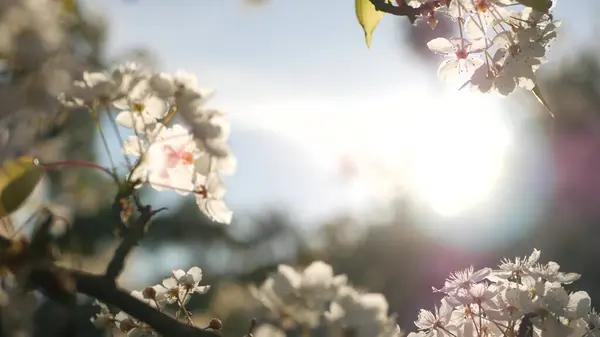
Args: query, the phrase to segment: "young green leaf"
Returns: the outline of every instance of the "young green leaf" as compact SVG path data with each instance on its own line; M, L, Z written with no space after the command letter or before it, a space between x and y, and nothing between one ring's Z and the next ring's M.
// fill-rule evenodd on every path
M355 0L355 5L357 18L364 31L367 47L370 48L373 33L378 24L385 14L384 12L377 11L373 3L369 0Z
M5 216L9 215L20 208L30 195L44 176L44 170L38 163L36 159L30 156L24 156L13 160L9 160L3 163L0 167L0 216Z
M517 0L517 2L527 7L529 7L539 12L546 13L547 13L549 9L551 6L551 0Z
M532 89L532 91L534 95L541 104L547 109L549 113L553 118L555 117L548 105L547 102L542 95L541 91L537 85Z

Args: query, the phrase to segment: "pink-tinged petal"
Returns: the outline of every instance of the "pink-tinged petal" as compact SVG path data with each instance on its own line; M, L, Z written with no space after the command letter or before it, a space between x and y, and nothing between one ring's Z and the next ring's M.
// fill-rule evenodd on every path
M484 38L480 38L482 39L474 40L473 41L471 45L470 44L469 52L472 53L479 53L485 50L487 45L486 44L486 39Z
M163 172L154 170L149 174L148 179L148 181L151 187L158 191L163 191L169 188L170 186L170 181L169 176L165 177L160 173L165 173Z
M186 195L194 190L194 185L193 181L194 173L193 168L180 165L174 169L169 171L169 183L172 188L178 193L182 195Z
M438 76L440 79L445 81L450 80L460 74L460 69L459 65L460 63L458 59L447 59L449 60L444 60L440 65L437 72Z
M432 51L438 53L446 55L450 55L454 54L456 50L456 46L449 40L445 38L435 38L427 43L428 48Z

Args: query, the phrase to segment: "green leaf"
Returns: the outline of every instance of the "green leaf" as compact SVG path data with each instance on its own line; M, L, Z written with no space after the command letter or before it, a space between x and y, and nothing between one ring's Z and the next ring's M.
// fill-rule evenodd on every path
M537 99L548 111L550 115L551 115L553 119L555 116L552 112L547 103L547 102L542 95L541 91L537 85L532 89L532 91L534 95Z
M28 198L44 176L44 171L42 167L38 165L37 159L30 156L24 156L13 160L9 160L3 163L0 167L0 216L7 216L19 209Z
M370 0L355 0L356 13L358 21L362 27L365 34L366 43L368 48L370 48L372 36L375 29L385 14L384 12L377 11L375 7Z
M550 7L550 0L517 0L517 2L524 6L529 7L539 12L546 13L547 13Z

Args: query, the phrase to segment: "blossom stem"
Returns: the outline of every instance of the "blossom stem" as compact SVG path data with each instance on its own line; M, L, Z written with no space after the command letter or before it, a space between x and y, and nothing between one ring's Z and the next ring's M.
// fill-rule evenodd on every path
M183 303L183 301L178 297L177 299L180 309L184 314L185 315L188 322L193 328L194 326L194 325L193 321L189 312ZM189 294L189 290L186 290L186 292L183 297L184 299L187 298L188 294Z
M100 134L103 144L104 147L107 153L107 155L113 169L117 167L116 166L113 160L112 155L110 149L108 145L108 142L104 133L101 125L99 119L99 117L95 108L90 108L90 112Z
M106 112L109 117L110 123L112 127L114 132L118 138L120 143L121 148L122 148L124 143L123 138L115 121L115 118L112 118L111 111L107 107ZM130 160L128 156L124 154L125 159L127 163L128 168L131 169L132 165Z

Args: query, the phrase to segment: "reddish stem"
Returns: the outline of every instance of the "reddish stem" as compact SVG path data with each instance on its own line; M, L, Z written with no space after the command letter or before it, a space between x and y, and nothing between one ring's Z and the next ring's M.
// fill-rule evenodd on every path
M44 164L39 165L46 171L50 171L60 167L66 166L77 167L87 167L97 169L102 171L114 178L113 173L107 168L98 164L93 162L74 160L70 161L65 161L55 162Z

